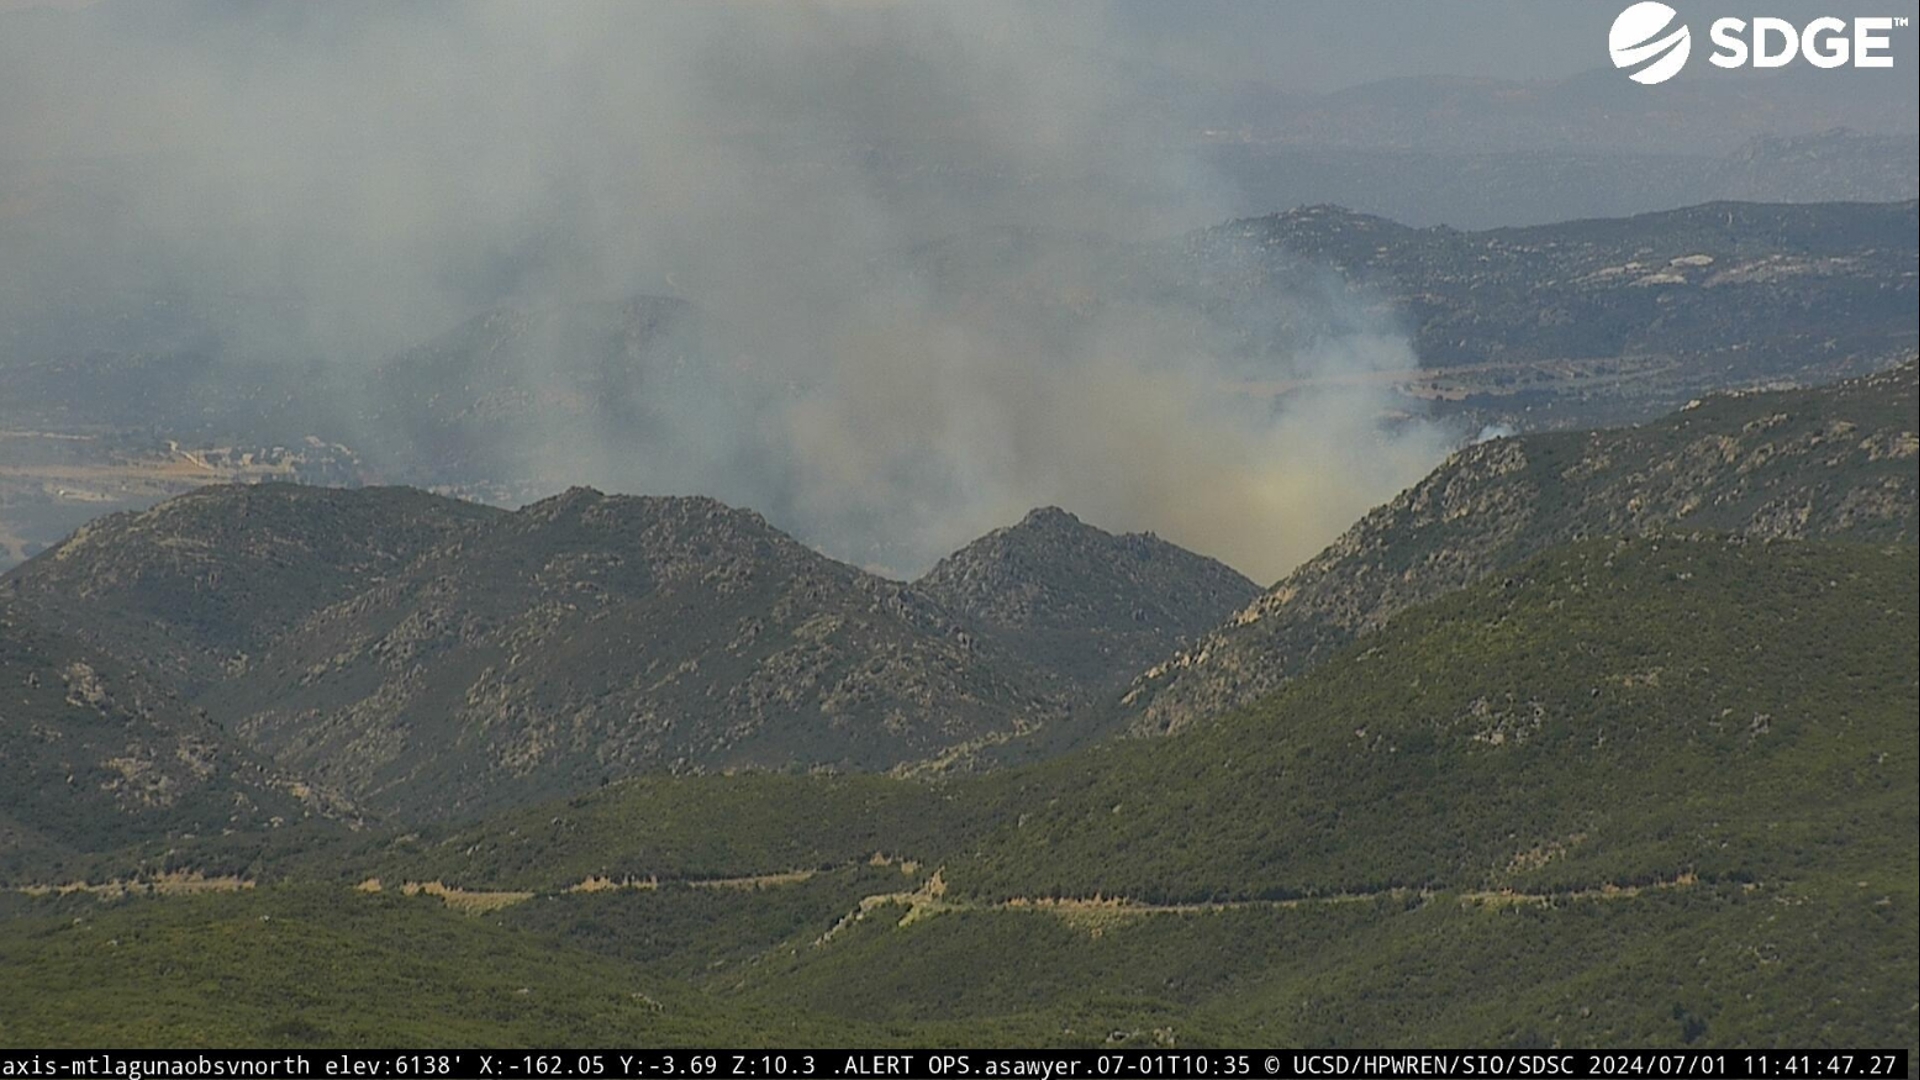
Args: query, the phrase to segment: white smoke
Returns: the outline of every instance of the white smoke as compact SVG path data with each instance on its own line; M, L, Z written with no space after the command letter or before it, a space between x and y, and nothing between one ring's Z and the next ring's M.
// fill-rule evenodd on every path
M379 360L499 302L536 308L649 293L684 297L700 311L703 363L646 384L644 435L572 428L568 412L516 433L541 479L641 492L703 492L752 506L832 553L909 572L1036 504L1059 503L1110 529L1149 529L1273 579L1437 461L1449 441L1357 373L1415 369L1404 335L1342 286L1241 299L1235 319L1259 321L1263 305L1310 312L1337 330L1261 351L1135 269L1174 257L1181 231L1225 220L1229 211L1172 110L1119 57L1130 53L1100 7L1043 5L157 4L127 2L74 12L16 13L60 22L0 59L0 135L15 200L0 282L15 297L181 295L218 327L229 363L307 373L319 361L349 389ZM559 340L528 362L557 381L574 361ZM83 198L34 176L92 176ZM1271 405L1271 385L1305 387Z

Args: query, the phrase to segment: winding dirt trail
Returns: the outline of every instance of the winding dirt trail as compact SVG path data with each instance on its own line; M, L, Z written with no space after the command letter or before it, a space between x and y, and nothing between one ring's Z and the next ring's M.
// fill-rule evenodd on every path
M1293 898L1151 903L1123 897L1016 897L993 901L951 896L941 868L913 889L870 894L814 941L814 946L825 946L849 927L889 907L906 908L896 925L903 927L945 913L968 911L1038 912L1051 915L1098 935L1108 928L1132 920L1157 916L1206 914L1255 909L1287 910L1311 906L1369 902L1387 899L1431 902L1450 898L1465 906L1492 908L1548 905L1575 901L1631 899L1646 893L1697 886L1698 879L1693 873L1640 885L1603 885L1589 889L1531 893L1512 889L1464 891L1400 888ZM734 877L680 879L591 877L557 892L465 889L437 881L405 881L396 888L406 896L426 895L440 899L448 908L473 916L499 910L542 896L629 890L652 891L675 885L697 889L755 891L805 883L822 873L816 867ZM209 877L196 872L177 872L146 879L25 885L12 890L32 896L63 895L79 892L105 898L133 895L185 895L254 889L255 881L234 877ZM352 887L356 892L379 893L387 888L379 878L369 878ZM918 872L919 863L903 862L900 869L909 876ZM876 857L868 865L893 865Z
M1254 909L1287 910L1310 906L1368 902L1384 899L1418 899L1422 904L1450 896L1466 907L1546 906L1566 902L1629 899L1648 892L1697 886L1698 878L1691 873L1642 885L1621 886L1609 884L1589 889L1534 894L1511 889L1462 891L1401 888L1282 899L1257 899L1155 904L1119 897L1017 897L994 902L950 898L942 873L937 871L917 890L869 895L813 944L823 947L848 927L889 906L904 906L908 911L896 924L903 927L938 914L959 911L1033 911L1051 914L1098 935L1108 927L1130 920L1155 916L1202 914Z

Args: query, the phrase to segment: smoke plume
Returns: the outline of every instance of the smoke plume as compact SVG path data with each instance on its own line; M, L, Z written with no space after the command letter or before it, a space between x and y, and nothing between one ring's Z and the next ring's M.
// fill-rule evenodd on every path
M1437 461L1447 438L1416 418L1392 418L1377 375L1415 367L1401 328L1340 281L1269 280L1242 254L1253 285L1222 306L1196 299L1187 231L1226 220L1230 205L1190 150L1191 134L1102 8L1044 5L158 4L129 2L8 16L29 34L0 49L1 302L94 347L151 348L140 336L217 341L222 364L299 389L319 368L352 417L378 412L378 366L493 306L540 311L647 295L681 297L698 314L698 359L649 373L619 424L584 425L565 409L503 431L540 484L582 482L638 493L704 493L751 506L830 553L904 574L1037 504L1060 504L1109 529L1152 530L1271 580ZM579 360L565 333L525 354L534 381L564 382Z

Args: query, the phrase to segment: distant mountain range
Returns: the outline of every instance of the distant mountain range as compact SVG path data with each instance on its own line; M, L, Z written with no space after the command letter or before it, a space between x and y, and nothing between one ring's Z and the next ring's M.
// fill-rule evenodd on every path
M1234 570L1149 535L1113 536L1050 507L964 547L912 584L890 581L821 556L751 514L706 499L613 497L580 488L512 513L405 489L326 489L281 485L210 487L144 512L109 516L0 579L0 599L12 615L178 694L203 724L338 802L405 819L468 817L640 773L758 768L980 768L1062 751L1120 723L1140 732L1176 731L1263 695L1415 606L1581 537L1720 530L1751 536L1912 543L1916 536L1915 366L1903 367L1828 388L1714 397L1643 428L1492 439L1465 450L1264 594Z
M1420 227L1440 225L1472 230L1533 225L1583 218L1627 216L1720 200L1779 202L1901 201L1920 191L1920 137L1912 133L1871 133L1832 128L1799 134L1758 133L1736 146L1718 139L1678 151L1655 149L1623 153L1580 144L1465 148L1422 140L1414 146L1327 146L1314 142L1267 141L1230 131L1203 151L1204 160L1234 190L1235 205L1252 214L1267 208L1334 202Z
M1417 229L1332 206L1310 207L1216 227L1188 238L1190 275L1222 297L1238 297L1251 306L1314 267L1332 267L1351 288L1370 290L1407 320L1423 368L1524 361L1649 358L1751 378L1799 372L1846 353L1887 353L1912 347L1919 334L1920 287L1911 271L1920 250L1920 204L1802 206L1714 203L1631 217L1470 232L1441 228Z
M1056 724L1253 598L1257 587L1224 566L1149 536L1112 536L1057 510L1041 511L954 554L919 583L900 584L825 558L771 527L758 515L704 499L611 497L580 488L511 513L404 489L339 490L266 485L207 488L145 512L105 518L3 579L0 592L13 606L181 687L225 729L291 770L372 810L413 818L467 816L645 771L818 767L882 769L959 754Z
M1708 392L1779 382L1822 383L1895 363L1920 341L1920 288L1911 269L1920 259L1920 204L1807 204L1713 203L1641 215L1479 231L1414 227L1333 205L1309 206L1196 231L1163 245L1124 245L1093 237L1010 229L952 238L916 251L914 263L929 292L955 303L1028 313L1033 322L1071 329L1087 308L1147 309L1203 346L1249 392L1282 395L1322 384L1375 385L1412 414L1466 418L1524 429L1603 426L1649 419ZM1364 363L1311 363L1316 354L1365 334L1409 338L1419 371L1371 371Z
M1490 439L1463 451L1265 595L1222 566L1146 535L1110 536L1050 507L970 544L909 585L825 559L746 512L703 498L630 498L577 489L513 513L402 489L220 486L98 522L0 579L0 958L39 992L0 996L0 1027L47 1041L404 1042L439 1034L735 1043L775 1030L783 1043L981 1041L1117 1046L1302 1043L1713 1046L1769 1041L1911 1044L1916 824L1920 368L1905 366L1824 388L1715 396L1641 428ZM1126 664L1168 654L1111 710Z
M1476 232L1413 227L1331 206L1306 207L1145 244L1050 230L991 229L920 246L901 256L910 281L959 319L980 305L1065 342L1113 312L1149 312L1158 330L1205 353L1223 385L1211 389L1288 406L1288 395L1330 384L1372 385L1379 411L1445 421L1465 431L1581 427L1640 422L1715 390L1825 381L1885 367L1920 341L1916 203L1711 204L1633 217ZM10 390L0 404L11 467L0 473L0 562L42 548L90 516L230 476L286 476L313 483L405 483L512 506L580 482L616 489L708 491L798 525L778 432L801 387L730 353L726 314L665 296L612 301L501 305L365 367L229 359L210 326L191 332L166 320L195 321L185 302L162 304L134 335L153 347L0 352ZM1312 359L1358 334L1396 340L1410 338L1417 370L1353 371ZM184 454L213 448L223 460L274 461L273 471L227 472Z

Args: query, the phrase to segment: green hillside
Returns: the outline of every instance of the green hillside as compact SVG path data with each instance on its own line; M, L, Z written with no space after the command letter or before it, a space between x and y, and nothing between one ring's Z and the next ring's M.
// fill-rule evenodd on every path
M889 778L754 774L637 780L460 830L352 838L327 851L258 848L239 870L270 883L224 896L95 899L16 896L0 929L0 960L9 970L62 971L57 993L0 1007L4 1041L113 1040L162 1031L164 1041L413 1041L429 1012L386 1005L401 988L432 982L444 1040L594 1042L617 1030L665 1041L1337 1045L1915 1045L1920 953L1920 563L1913 548L1706 537L1576 543L1411 613L1258 705L1176 739L1124 740L1034 767L939 784ZM179 846L175 869L244 851L243 837ZM300 926L262 965L247 944L283 919ZM150 1002L121 1015L67 1008L102 994ZM293 986L282 968L311 961L317 974Z
M105 904L42 901L0 924L0 969L35 993L0 996L0 1046L383 1046L744 1044L787 1041L787 1030L624 964L447 911L431 899L291 887L193 898L141 899ZM823 1027L796 1036L818 1040Z
M1714 880L1770 882L1818 868L1848 873L1913 863L1916 834L1916 643L1920 638L1914 549L1710 539L1598 540L1570 546L1412 612L1255 708L1169 741L1120 742L1004 779L1027 817L999 827L949 870L954 882L984 895L1108 893L1163 900L1314 895L1388 887L1571 889L1697 874Z
M352 808L265 762L156 680L69 637L37 627L0 600L0 882L21 876L78 873L82 853L110 850L143 840L161 847L179 839L232 832L262 833L311 818L330 819L352 817Z
M1117 1030L1130 1040L1196 1045L1225 1041L1248 1046L1914 1046L1912 893L1883 908L1884 881L1871 896L1847 883L1817 884L1779 894L1710 887L1618 899L1586 898L1506 905L1456 895L1124 917L1078 921L1045 910L961 912L900 925L882 917L758 976L760 988L738 991L751 1001L822 1004L844 1018L904 1023L933 1014L986 1025L1023 1017L1053 1016L1060 1041L1097 1045Z
M1172 1027L1271 1044L1913 1045L1920 920L1915 919L1920 810L1915 722L1920 623L1914 550L1710 539L1576 544L1413 614L1261 705L1180 739L1122 742L978 785L1001 812L976 818L944 860L945 896L893 905L905 919L868 917L831 948L802 953L754 993L830 1002L847 1017L988 1016L1103 998L1116 1013L1163 1011Z
M730 776L644 777L610 786L596 794L510 813L453 832L414 832L347 864L350 875L407 874L481 888L560 890L590 877L704 879L839 866L866 861L874 854L919 858L950 848L958 823L980 813L967 786L934 786L869 775L795 775L744 773Z
M1255 700L1394 618L1397 612L1511 568L1551 546L1591 537L1717 530L1755 537L1913 543L1920 534L1920 371L1912 360L1896 368L1819 388L1715 396L1643 426L1584 432L1546 432L1482 442L1461 451L1412 488L1370 512L1334 543L1189 649L1139 676L1125 698L1135 731L1173 731Z

